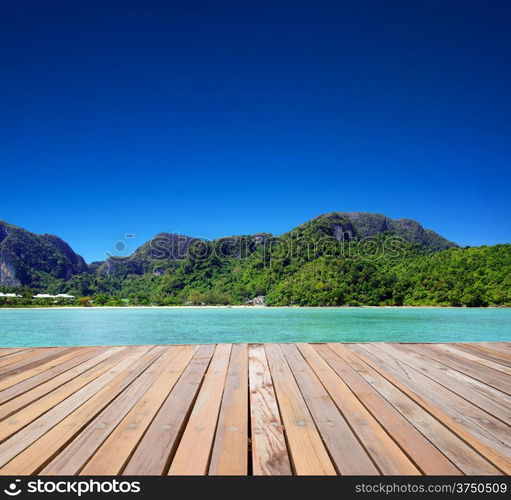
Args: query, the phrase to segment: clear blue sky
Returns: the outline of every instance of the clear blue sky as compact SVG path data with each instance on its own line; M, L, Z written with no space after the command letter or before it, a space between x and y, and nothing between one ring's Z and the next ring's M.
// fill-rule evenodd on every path
M120 1L57 2L49 1L4 2L0 14L0 113L1 117L0 154L1 181L0 218L36 232L49 232L61 236L89 261L103 258L126 233L134 233L131 249L162 230L209 238L266 231L280 234L316 215L331 211L374 211L392 216L413 218L464 246L511 242L510 192L511 182L511 46L509 1L291 1L226 2Z

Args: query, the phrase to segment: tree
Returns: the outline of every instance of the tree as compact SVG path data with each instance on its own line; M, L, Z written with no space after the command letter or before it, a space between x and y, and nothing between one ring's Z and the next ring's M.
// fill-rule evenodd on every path
M86 307L90 307L92 306L91 302L91 298L88 296L84 296L86 297L80 297L78 300L78 305L81 306Z

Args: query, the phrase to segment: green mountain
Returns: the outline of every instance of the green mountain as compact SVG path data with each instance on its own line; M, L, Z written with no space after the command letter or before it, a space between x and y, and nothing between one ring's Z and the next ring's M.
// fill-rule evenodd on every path
M213 254L221 258L233 257L244 260L257 250L263 244L274 247L279 243L296 240L300 245L315 242L331 243L349 241L357 241L362 243L383 234L402 239L403 243L415 244L427 252L432 252L457 247L455 243L449 241L433 231L423 228L418 222L408 219L395 220L380 214L357 212L346 213L334 212L333 213L321 215L279 237L275 237L268 233L264 233L246 236L228 236L209 242L183 235L162 232L141 246L128 258L110 258L93 269L97 274L125 278L130 275L140 275L148 273L161 274L165 269L174 267L175 261L182 261L189 257L198 260L200 254L208 255Z
M336 212L319 216L280 236L264 233L252 235L231 236L208 241L172 233L161 233L140 247L128 258L112 258L91 264L86 271L48 274L53 265L45 263L45 280L19 282L53 292L65 292L90 297L94 304L126 305L217 304L242 304L250 301L270 305L326 306L353 305L437 305L468 306L511 305L511 244L503 244L490 247L462 248L416 222L408 219L392 219L383 215L357 212ZM37 278L42 271L43 264L32 259L27 266Z
M47 286L57 280L69 280L73 275L88 272L88 267L83 258L74 252L68 244L56 236L47 234L38 235L0 220L0 285L7 286L29 285L38 288Z
M100 263L95 269L95 273L124 278L132 274L141 275L147 273L160 273L167 264L171 261L183 259L186 255L189 245L197 239L173 233L160 233L141 246L129 257L111 257L104 262Z
M338 228L336 221L346 220L343 230L349 231L353 231L355 237L362 239L373 237L379 234L389 233L402 238L409 243L414 243L419 245L424 249L431 251L443 250L449 248L457 247L456 244L446 239L430 229L426 229L416 221L409 219L393 219L384 215L374 213L362 212L333 212L333 213L321 215L312 220L324 220L331 221L336 228Z

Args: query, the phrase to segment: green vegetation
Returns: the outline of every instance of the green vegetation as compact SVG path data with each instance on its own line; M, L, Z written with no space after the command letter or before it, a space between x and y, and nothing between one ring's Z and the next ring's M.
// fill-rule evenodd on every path
M52 286L56 280L68 280L72 275L88 272L88 267L83 258L75 253L66 242L53 235L38 235L4 222L0 220L0 284L15 286L29 285L31 287L39 289L45 289Z
M412 221L396 221L374 214L343 214L335 213L317 218L279 237L264 234L224 238L210 242L164 233L142 246L129 259L112 259L97 264L86 272L76 273L69 277L53 276L43 285L38 279L30 286L0 286L0 292L15 292L28 297L43 290L48 293L68 293L76 296L75 306L96 306L209 304L214 305L242 304L255 297L265 296L266 304L272 306L359 306L363 305L416 306L511 306L511 244L505 244L489 247L461 248ZM0 299L0 305L30 303L30 299Z

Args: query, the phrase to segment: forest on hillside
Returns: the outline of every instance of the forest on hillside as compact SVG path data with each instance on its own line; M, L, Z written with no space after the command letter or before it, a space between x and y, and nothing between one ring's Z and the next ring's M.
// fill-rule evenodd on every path
M29 298L36 292L67 293L77 296L76 304L84 305L239 305L260 297L269 306L511 306L511 244L464 248L449 244L440 250L436 240L433 247L411 241L391 230L360 238L361 229L350 227L343 218L327 217L313 220L279 237L264 234L224 238L210 242L186 237L180 240L175 235L169 234L148 242L127 259L110 259L85 272L75 274L69 278L42 275L36 286L0 287L0 291L16 291L23 299L0 299L2 305L21 305L35 302ZM51 305L52 300L42 299L37 303Z

